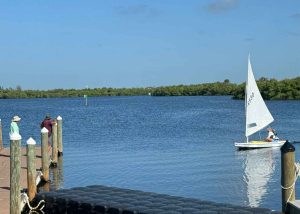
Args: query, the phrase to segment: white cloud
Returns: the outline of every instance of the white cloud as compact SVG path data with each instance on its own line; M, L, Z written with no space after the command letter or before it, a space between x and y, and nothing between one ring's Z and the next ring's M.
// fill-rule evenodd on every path
M144 4L136 4L138 5L124 6L119 6L115 8L117 14L122 15L141 15L149 17L153 17L158 15L159 13L157 10Z
M206 10L212 13L219 13L228 11L233 9L237 7L238 5L238 0L217 0L212 3L207 5L206 8Z
M295 19L300 20L300 13L296 13L292 15L290 16Z

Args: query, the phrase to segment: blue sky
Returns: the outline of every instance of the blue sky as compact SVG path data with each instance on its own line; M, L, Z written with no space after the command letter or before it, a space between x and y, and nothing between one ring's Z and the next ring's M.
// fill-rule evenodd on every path
M109 87L137 87L191 84L229 80L240 84L246 79L248 54L251 53L251 59L254 72L256 78L264 77L277 79L292 78L300 75L300 0L154 0L121 0L71 1L57 0L41 1L34 0L30 1L0 1L0 86L13 88L19 85L24 89L82 88Z

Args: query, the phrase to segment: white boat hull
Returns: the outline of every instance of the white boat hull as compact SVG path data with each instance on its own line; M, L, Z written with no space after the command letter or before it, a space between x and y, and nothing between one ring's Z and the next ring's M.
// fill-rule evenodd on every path
M272 142L260 141L251 141L247 143L235 143L235 147L237 147L239 149L247 149L264 148L276 147L280 147L287 141L283 140L277 140Z

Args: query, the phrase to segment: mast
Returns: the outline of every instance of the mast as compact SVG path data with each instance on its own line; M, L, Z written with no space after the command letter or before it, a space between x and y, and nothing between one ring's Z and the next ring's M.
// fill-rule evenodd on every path
M248 80L249 76L248 78L248 74L247 72L247 77L245 85L245 131L246 143L250 142L248 141L248 137L246 133L247 131L247 94ZM248 56L248 68L249 70L250 58L250 53Z
M246 143L248 143L248 136L246 135L247 123L247 82L246 80L245 91L245 131Z

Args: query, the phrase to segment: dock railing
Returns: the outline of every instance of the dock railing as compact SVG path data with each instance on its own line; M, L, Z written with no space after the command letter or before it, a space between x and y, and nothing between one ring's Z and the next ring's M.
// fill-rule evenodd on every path
M2 123L0 118L0 150L4 149L3 148L3 144L2 131Z

